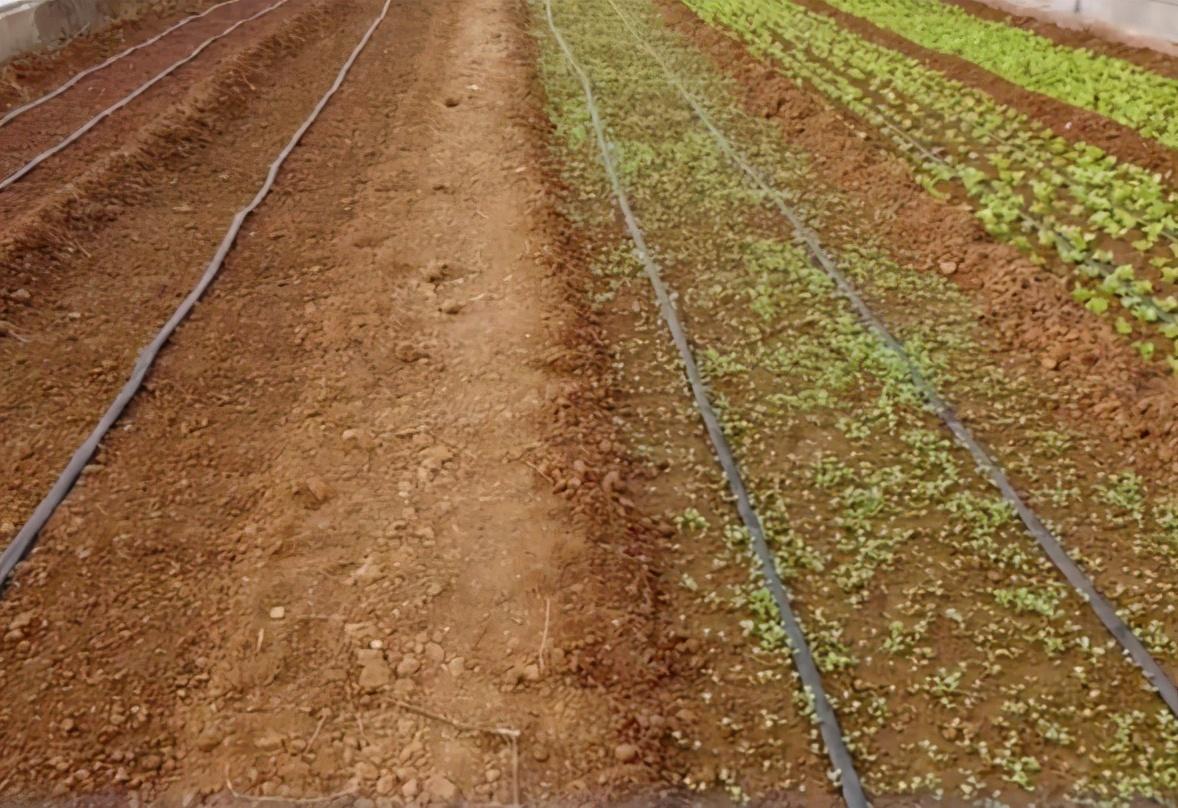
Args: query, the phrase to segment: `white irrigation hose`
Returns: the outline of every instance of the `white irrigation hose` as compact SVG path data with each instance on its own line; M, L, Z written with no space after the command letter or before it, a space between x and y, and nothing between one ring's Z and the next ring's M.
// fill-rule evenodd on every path
M776 568L776 562L766 540L760 518L751 502L737 462L716 416L697 366L688 340L658 266L648 250L645 239L618 176L612 153L594 97L591 83L555 23L550 0L545 0L548 24L570 67L582 86L605 170L637 255L653 288L661 313L677 349L698 410L728 483L760 564L766 588L774 597L798 674L813 703L814 714L846 803L850 808L866 808L868 802L833 708L826 694L818 668L792 608L789 594Z
M1178 718L1178 688L1129 627L1064 549L1058 539L1016 491L1002 467L979 442L957 416L954 410L941 396L879 317L865 303L854 286L823 247L814 231L807 226L799 214L788 207L782 194L733 145L719 129L658 53L642 40L613 0L608 0L628 29L662 66L670 83L674 85L728 157L769 197L837 287L842 296L853 306L862 322L876 334L878 339L904 362L915 386L921 391L929 405L999 490L1005 500L1015 509L1026 528L1044 552L1093 611L1114 639L1141 670L1173 714Z
M178 69L196 58L213 43L229 35L243 25L275 10L286 4L290 0L279 0L275 3L256 13L235 23L220 33L208 39L191 52L188 56L176 62L156 75L127 96L103 110L56 145L39 154L14 172L0 181L0 191L4 190L29 173L46 160L59 153L83 136L110 115L126 106L153 86Z
M0 588L4 585L16 565L30 550L39 532L65 498L104 437L137 393L158 355L178 327L188 316L219 273L246 219L256 210L272 189L283 164L341 86L353 65L388 12L392 0L385 0L381 10L340 69L333 83L272 163L262 185L248 204L236 213L219 246L196 285L151 342L141 352L134 366L130 377L90 434L77 450L48 493L0 557Z
M86 77L106 68L129 55L153 44L175 31L198 19L202 18L220 8L240 2L242 0L223 0L202 12L188 16L156 35L138 44L132 46L96 65L81 71L55 90L9 111L0 118L0 127L4 126L22 114L41 105L65 92Z

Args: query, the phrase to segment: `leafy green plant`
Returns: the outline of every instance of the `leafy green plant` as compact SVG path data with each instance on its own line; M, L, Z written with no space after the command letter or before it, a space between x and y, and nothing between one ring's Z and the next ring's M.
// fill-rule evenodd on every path
M1074 297L1090 312L1102 316L1113 306L1172 341L1178 336L1178 325L1169 304L1177 273L1167 263L1178 256L1178 197L1158 176L1088 144L1067 141L982 92L957 82L899 53L866 40L828 18L790 2L770 3L759 0L686 0L703 18L726 25L744 36L754 50L777 63L786 74L802 80L880 130L914 166L922 185L941 196L955 185L974 204L976 215L990 234L1029 252L1038 263L1052 258L1074 267L1080 282ZM955 27L964 20L980 22L954 7L913 0L839 0L836 4L869 17L877 15L898 26L935 27L937 35L964 46L994 51L1001 25ZM1136 349L1147 362L1156 354L1140 339ZM1137 253L1131 263L1115 264L1114 256L1127 251ZM1101 83L1091 78L1088 66L1078 70L1077 82ZM1110 80L1120 95L1133 92L1120 84ZM1120 245L1117 252L1104 245L1111 240ZM1178 82L1166 80L1170 94ZM1010 53L1008 59L1017 62L1021 53Z
M924 47L962 57L1022 87L1104 115L1137 130L1169 147L1178 147L1178 81L1117 58L1084 49L1062 45L1026 29L984 19L951 4L924 2L920 0L825 0L833 6L895 32Z

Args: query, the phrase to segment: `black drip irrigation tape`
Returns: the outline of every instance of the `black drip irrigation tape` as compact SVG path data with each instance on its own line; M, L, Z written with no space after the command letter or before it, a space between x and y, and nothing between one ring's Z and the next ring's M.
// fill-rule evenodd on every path
M822 679L801 627L793 611L789 594L778 572L758 515L751 501L738 465L709 399L683 327L657 265L647 247L644 235L631 208L617 173L610 144L607 140L590 81L555 23L550 0L545 0L548 24L570 67L582 86L605 170L637 255L653 288L661 313L677 349L699 413L735 500L739 514L749 534L767 589L772 595L778 608L796 668L804 686L813 703L814 713L832 765L837 773L844 800L852 808L866 808L868 802L833 708L826 694Z
M919 141L902 130L880 106L876 105L874 110L884 125L895 137L918 151L928 160L956 172L956 167L948 160L936 154ZM1049 230L1057 246L1057 250L1062 252L1062 248L1075 249L1075 244L1064 234L1042 221L1021 210L1017 214L1023 223L1038 230ZM1178 323L1178 317L1160 306L1154 296L1141 300L1148 307L1160 321L1169 324ZM1085 259L1077 264L1093 268L1104 278L1110 278L1116 268L1095 259ZM993 180L987 178L986 182L992 193L998 194L1000 192Z
M273 4L250 16L236 22L220 33L206 40L185 57L169 66L122 99L103 110L57 144L37 155L20 168L0 181L0 191L3 191L28 174L42 163L65 149L99 124L106 118L129 104L156 84L181 67L196 59L203 51L217 41L233 33L236 29L249 22L257 19L285 5L290 0L278 0Z
M4 126L21 115L49 101L67 91L85 78L108 67L133 53L150 46L170 34L196 20L202 18L223 7L241 2L241 0L224 0L201 12L188 16L161 32L142 42L132 46L112 56L100 63L78 73L56 89L34 100L15 108L0 116L0 127Z
M882 321L862 299L857 290L822 246L815 232L786 204L783 193L770 184L763 174L746 159L714 124L706 112L656 51L638 35L613 0L608 0L629 31L663 68L669 83L675 86L723 151L774 203L781 215L788 220L798 238L804 242L816 262L835 283L841 295L852 305L862 322L876 334L878 339L904 362L914 384L922 393L928 404L952 433L959 444L969 451L979 469L983 471L1017 513L1028 531L1051 561L1090 607L1114 639L1140 669L1173 714L1178 718L1178 688L1091 580L1067 553L1058 539L1016 491L1002 467L979 442L942 397Z
M901 142L894 144L902 151L905 144L919 152L926 160L941 165L959 175L958 167L952 162L932 152L928 146L906 132L904 128L895 118L892 112L877 102L861 102L878 116L884 128L893 135L893 140ZM1035 218L1020 209L1018 215L1022 223L1039 231L1049 231L1058 250L1062 256L1063 248L1076 250L1076 245L1063 233L1046 222ZM1168 324L1178 323L1178 318L1159 304L1155 296L1141 299L1142 304L1152 311L1157 319ZM1091 258L1076 262L1078 266L1091 267L1102 277L1107 278L1112 275L1116 266ZM1159 234L1170 242L1178 243L1178 234L1170 230L1164 230ZM863 114L847 107L850 114L873 125L875 121ZM986 186L996 195L1002 193L995 181L987 177ZM795 49L805 49L805 42L794 37L788 40ZM946 123L964 129L960 120L942 115ZM819 82L811 77L810 82L816 86ZM809 55L816 56L812 50L806 50ZM833 72L838 71L828 64L828 68ZM795 61L802 61L799 56ZM829 83L822 79L822 84ZM988 135L987 142L992 142Z
M220 272L227 256L233 247L245 221L260 205L270 192L284 163L342 85L355 62L387 14L392 0L385 0L381 10L339 70L334 81L271 164L264 182L250 202L236 213L218 248L196 285L150 343L140 353L130 377L90 434L77 450L48 493L0 557L0 588L5 585L14 568L32 547L40 531L67 495L104 437L140 389L156 358L177 328L186 319Z

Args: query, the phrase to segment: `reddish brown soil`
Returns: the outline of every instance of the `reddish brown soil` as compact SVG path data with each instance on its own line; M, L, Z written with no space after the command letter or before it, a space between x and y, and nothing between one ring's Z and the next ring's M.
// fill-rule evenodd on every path
M1044 123L1060 136L1074 142L1082 141L1095 145L1120 158L1157 172L1178 172L1178 153L1153 140L1143 137L1131 128L1094 113L1024 89L964 59L924 48L892 32L839 10L820 0L797 0L801 5L837 20L839 24L876 43L903 53L966 84L982 90L1004 104Z
M832 107L822 98L782 77L772 66L753 58L737 40L699 21L685 6L666 0L661 5L670 24L696 41L726 73L738 79L746 108L754 114L778 120L788 141L814 157L814 171L822 182L845 193L862 210L874 211L873 229L903 262L935 272L944 260L957 265L952 277L981 308L991 329L999 336L995 360L1064 393L1059 413L1078 428L1123 445L1129 453L1146 459L1166 479L1178 452L1178 429L1172 416L1178 403L1178 384L1168 372L1143 364L1132 347L1109 327L1073 304L1067 280L1033 265L1014 248L993 242L965 206L936 200L915 183L906 164L892 153L881 136L859 136L865 127L848 114Z
M21 473L6 479L0 522L18 522L39 498L126 377L135 356L194 282L230 217L254 192L270 159L326 85L318 59L341 58L349 46L344 39L301 53L294 48L327 17L311 9L231 60L222 63L175 105L165 105L143 130L124 132L125 150L101 157L90 167L65 161L86 173L73 187L61 188L29 208L0 242L0 286L10 295L0 306L0 315L25 342L6 338L0 348L12 384L3 395L6 431L18 437L4 445L5 460ZM356 2L341 7L335 22L348 33L361 30L364 9ZM287 84L263 72L285 62L284 67L304 80ZM268 121L250 117L263 97L270 106ZM22 185L0 194L0 205Z
M230 81L243 60L256 59L271 40L285 38L289 49L293 31L307 14L315 12L315 4L305 0L291 0L284 6L248 23L210 46L196 60L168 76L127 107L108 118L64 152L53 157L0 194L0 218L14 224L28 219L52 194L73 183L81 182L107 161L110 153L131 152L143 146L136 138L169 110L183 109L191 117L192 109L218 102L207 86L202 97L188 91L221 62L219 73ZM217 34L272 4L274 0L243 0L186 25L150 48L136 53L88 77L51 103L32 109L0 129L0 176L7 177L40 153L64 139L109 105L119 100ZM5 241L17 237L20 226L5 231Z
M648 485L662 470L631 462L618 431L627 404L610 380L610 328L583 308L589 269L576 228L553 214L529 41L520 7L502 0L398 0L342 90L286 165L275 192L248 224L219 281L167 349L148 382L0 599L0 790L8 799L77 796L87 803L233 804L256 797L368 796L384 803L469 801L595 803L626 796L648 804L690 774L705 784L752 754L725 742L725 717L755 724L766 696L744 680L739 645L704 626L740 635L735 614L704 614L679 585L684 554L663 517L678 480ZM0 540L8 541L127 374L138 350L192 283L236 209L253 193L269 161L315 101L379 4L360 0L332 3L330 17L309 0L278 25L253 30L218 59L199 60L166 98L155 98L91 145L94 165L68 164L78 170L71 193L41 197L3 248L3 317L24 340L0 339L5 386L0 398L1 460L9 470L0 499ZM796 755L778 762L825 800L821 756L810 753L804 718L777 731L795 739ZM518 729L518 745L484 729Z
M576 559L586 538L560 496L537 496L537 477L520 455L533 453L565 384L541 362L559 333L559 287L545 287L528 212L539 178L524 169L530 158L513 93L512 18L498 5L399 3L333 106L292 160L279 189L249 229L218 287L178 338L140 401L18 575L3 604L6 626L35 615L10 641L13 656L4 669L3 767L9 795L128 788L176 800L200 791L319 795L338 791L511 799L513 751L505 741L397 707L405 702L465 724L521 729L521 787L534 796L612 765L619 727L599 698L558 673L582 667L564 626L579 593L558 587L562 559ZM213 143L144 177L146 196L87 240L88 263L67 274L90 294L107 289L111 325L119 305L146 330L175 296L128 287L98 269L125 267L129 277L152 260L182 267L207 254L239 198L221 173L241 175L240 189L257 183L261 160L308 109L376 6L352 2L332 15L333 35L287 54L247 115L232 120ZM48 471L61 464L62 453L40 443L29 460ZM134 354L111 351L109 376L118 378ZM42 403L39 435L65 433ZM110 391L98 390L77 407L78 417ZM64 360L62 348L38 343L32 350ZM34 303L69 292L34 287ZM167 283L186 286L192 272L173 271ZM25 689L33 670L44 687Z
M246 229L217 283L165 352L142 392L0 598L0 794L9 799L79 796L82 803L241 804L262 797L373 799L377 804L512 801L569 803L700 804L680 783L717 784L724 772L745 770L768 804L833 804L823 758L786 686L767 688L756 673L791 680L787 661L753 657L732 611L705 607L679 581L712 565L717 547L676 534L666 518L692 501L727 508L706 463L651 464L623 436L645 412L684 458L710 457L677 379L615 349L634 323L587 310L593 260L582 226L562 219L523 10L514 0L395 0L389 17ZM0 243L0 373L0 464L10 470L0 489L0 541L9 540L128 373L137 352L193 283L235 211L254 193L270 160L313 105L379 5L375 0L292 0L289 7L244 28L0 200L17 218ZM897 250L923 267L952 256L960 283L987 308L1017 367L1068 390L1064 415L1166 462L1178 437L1156 408L1173 407L1175 386L1144 368L1118 338L1064 304L1066 287L983 235L968 212L930 200L878 142L857 139L844 120L674 8L667 12L746 82L749 107L780 118L788 137L819 156L818 175L874 208ZM16 145L41 149L91 101L70 95ZM69 76L89 52L79 46L36 61L44 75ZM158 63L192 46L177 38L143 57ZM132 71L101 79L127 88ZM487 729L519 730L518 744ZM782 723L762 727L767 706Z
M132 45L145 40L171 26L182 18L203 11L219 0L162 0L140 5L137 11L131 11L96 28L88 29L56 47L32 51L0 64L0 109L6 110L36 98L56 88L78 72L100 62Z

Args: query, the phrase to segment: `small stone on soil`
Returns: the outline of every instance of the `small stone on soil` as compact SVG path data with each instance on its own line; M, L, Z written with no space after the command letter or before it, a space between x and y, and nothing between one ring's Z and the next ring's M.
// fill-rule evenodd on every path
M408 677L413 675L420 669L421 665L420 661L413 655L406 655L397 666L396 670L398 677Z
M320 504L326 502L330 497L332 493L331 487L321 477L313 476L306 480L305 487L315 501Z
M426 786L427 790L431 796L444 802L449 803L453 801L458 797L460 792L456 785L447 778L439 774L431 776L427 781Z
M269 730L264 733L255 741L255 745L260 749L269 751L277 749L281 747L284 739L282 735L273 730Z
M19 614L11 620L8 626L9 630L19 630L28 627L32 622L35 615L33 611L29 610Z
M365 649L357 652L357 656L361 669L358 679L358 684L362 690L369 692L381 689L390 683L392 676L391 672L382 652L376 649Z

